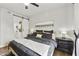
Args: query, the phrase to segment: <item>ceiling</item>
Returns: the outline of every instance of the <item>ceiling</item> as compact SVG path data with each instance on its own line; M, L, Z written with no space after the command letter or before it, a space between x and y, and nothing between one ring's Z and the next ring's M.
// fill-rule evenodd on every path
M44 12L48 10L57 8L65 6L70 5L69 3L36 3L40 6L38 7L36 7L30 4L28 5L28 9L25 9L25 7L24 3L0 3L0 7L9 9L10 10L11 10L20 14L22 14L26 16L30 16L29 17L41 12Z

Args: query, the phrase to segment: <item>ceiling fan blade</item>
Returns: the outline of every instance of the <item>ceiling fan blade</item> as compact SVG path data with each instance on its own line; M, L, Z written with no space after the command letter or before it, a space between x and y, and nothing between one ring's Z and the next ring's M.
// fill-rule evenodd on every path
M39 7L39 5L35 3L29 3L37 7Z
M39 7L39 5L35 3L29 3L37 7ZM25 9L28 9L28 6L25 6Z

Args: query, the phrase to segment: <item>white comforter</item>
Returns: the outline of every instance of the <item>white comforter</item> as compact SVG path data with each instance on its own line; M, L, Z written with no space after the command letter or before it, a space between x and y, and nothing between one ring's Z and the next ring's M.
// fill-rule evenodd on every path
M43 56L47 56L48 55L48 51L49 51L51 46L49 45L44 44L36 42L31 40L23 39L15 39L16 42L20 43L34 51ZM55 48L55 46L52 46L52 51L50 55L51 56L52 56Z

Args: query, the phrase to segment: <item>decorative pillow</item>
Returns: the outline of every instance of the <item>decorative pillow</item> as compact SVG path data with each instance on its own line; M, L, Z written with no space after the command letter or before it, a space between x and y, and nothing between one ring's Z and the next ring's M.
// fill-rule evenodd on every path
M55 40L55 36L56 35L52 34L52 39Z
M38 34L35 32L33 32L32 36L36 36Z
M42 37L43 38L52 39L52 34L50 34L44 33Z
M37 37L35 36L37 35L35 31L34 33L30 34L29 33L27 37Z
M35 36L41 38L42 36L42 34L38 34Z

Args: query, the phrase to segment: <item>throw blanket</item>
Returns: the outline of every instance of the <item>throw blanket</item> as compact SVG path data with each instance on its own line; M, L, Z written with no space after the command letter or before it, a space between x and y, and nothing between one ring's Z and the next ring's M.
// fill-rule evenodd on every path
M43 56L52 56L54 51L55 47L54 45L48 45L37 42L31 40L25 39L15 39L15 41L21 44L22 44L32 50Z

